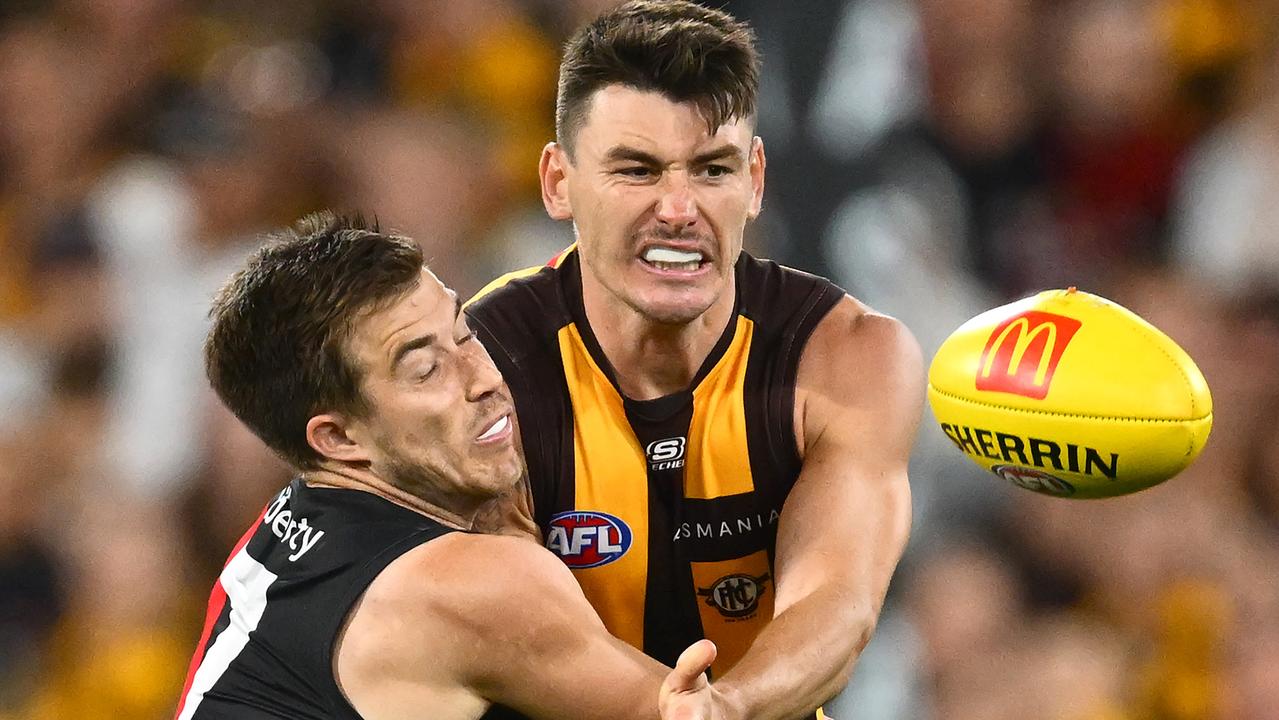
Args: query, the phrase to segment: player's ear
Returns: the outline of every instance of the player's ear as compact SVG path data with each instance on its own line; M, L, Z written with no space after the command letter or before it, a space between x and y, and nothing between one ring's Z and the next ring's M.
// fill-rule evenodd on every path
M573 217L567 190L567 170L570 163L566 150L557 142L550 142L543 149L539 164L539 172L543 202L549 216L556 220L567 220Z
M345 416L334 413L325 413L311 417L306 426L306 436L308 443L321 457L345 463L366 463L372 461L365 445L360 439L359 434L353 431L352 423Z
M756 136L752 138L748 161L748 165L752 188L752 196L748 212L749 217L753 219L757 217L761 211L765 180L766 159L763 142L760 137Z

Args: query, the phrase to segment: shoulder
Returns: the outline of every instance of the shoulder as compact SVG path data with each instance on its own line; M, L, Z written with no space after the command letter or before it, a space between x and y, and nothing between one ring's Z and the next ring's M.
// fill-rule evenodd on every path
M572 245L561 252L544 265L532 266L504 274L490 282L464 303L464 308L470 316L489 315L509 309L521 309L527 311L535 307L548 303L558 304L559 296L558 288L560 277L574 266L571 262L576 245Z
M849 421L853 427L878 427L889 430L901 417L912 429L923 406L924 372L922 352L911 332L899 320L875 311L850 296L844 295L818 323L805 347L799 363L796 403L798 440L801 448L811 445L836 419Z
M524 538L451 532L401 555L377 575L350 614L333 654L340 684L351 697L386 698L414 687L418 691L470 692L497 672L517 666L525 654L540 647L555 650L556 637L563 636L558 619L544 617L558 606L573 607L586 601L568 569L543 548Z
M492 640L511 639L510 635L530 625L552 605L562 605L582 597L581 592L567 567L552 554L533 541L520 537L455 532L415 549L390 565L370 586L365 602L380 603L394 615L431 615L428 621L436 625L445 624L463 635L482 636Z
M537 266L508 273L492 281L463 304L464 309L470 317L496 318L529 311L531 307L556 302L559 269L549 266Z
M833 306L815 328L804 354L800 367L818 376L837 369L845 370L854 362L859 369L881 370L904 363L920 366L922 360L919 345L905 325L893 317L879 313L845 293Z
M516 363L536 349L544 347L560 328L571 322L563 292L565 270L556 264L528 268L503 275L490 283L464 304L464 310L470 323L501 367L504 357Z
M756 258L743 251L736 267L737 279L740 295L740 311L750 319L763 322L765 328L783 334L802 332L805 327L811 328L845 294L843 290L825 278L779 264L771 260Z
M432 604L442 609L446 606L455 605L468 614L514 603L510 599L575 585L570 571L552 554L527 537L454 532L414 549L390 565L370 586L369 594L394 600Z
M503 288L514 285L517 281L535 276L547 270L547 266L533 266L506 273L489 282L464 303L464 307L469 311L475 304L483 302L487 298L492 301L492 296L500 295Z

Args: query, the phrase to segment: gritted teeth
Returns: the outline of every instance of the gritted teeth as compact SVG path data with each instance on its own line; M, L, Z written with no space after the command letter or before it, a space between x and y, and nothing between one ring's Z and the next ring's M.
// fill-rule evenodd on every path
M496 436L505 430L509 424L509 415L504 415L495 422L482 434L477 439L484 440Z
M647 263L651 266L661 270L670 270L686 272L691 272L695 271L700 267L700 263L696 261L681 263L676 263L656 261Z
M655 264L677 264L700 263L704 260L702 253L694 251L685 251L659 246L647 248L643 256L644 261Z

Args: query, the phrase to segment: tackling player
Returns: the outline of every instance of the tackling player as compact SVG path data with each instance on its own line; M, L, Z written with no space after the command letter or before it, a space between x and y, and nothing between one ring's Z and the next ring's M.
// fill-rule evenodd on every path
M496 703L543 718L653 718L660 700L663 717L708 717L710 692L701 673L715 656L709 642L696 645L672 672L608 635L563 564L528 539L471 533L477 516L509 496L523 473L513 438L512 407L495 367L461 315L456 296L426 270L417 244L351 220L316 215L263 247L220 293L205 350L208 375L220 398L268 445L301 473L272 500L232 553L212 593L203 637L194 653L177 720L296 718L380 719L429 716L440 720L521 717ZM583 678L603 676L609 679L583 690Z

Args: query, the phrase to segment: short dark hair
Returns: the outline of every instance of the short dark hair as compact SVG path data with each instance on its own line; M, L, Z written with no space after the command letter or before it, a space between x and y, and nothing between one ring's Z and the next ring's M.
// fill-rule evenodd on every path
M755 113L760 64L753 30L727 13L683 0L632 0L602 15L579 30L567 41L559 70L556 111L556 138L572 158L576 133L584 123L593 93L604 87L615 84L662 93L676 102L696 102L712 133L730 120L752 117Z
M324 211L306 217L288 229L267 236L264 244L218 293L210 314L213 322L204 347L206 373L215 391L232 412L281 457L301 470L317 467L320 457L307 441L305 427L311 417L322 412L345 412L359 417L369 409L360 387L362 372L350 359L346 346L356 319L417 288L424 263L421 248L408 238L381 232L375 221L369 225L360 215L342 216Z

